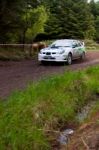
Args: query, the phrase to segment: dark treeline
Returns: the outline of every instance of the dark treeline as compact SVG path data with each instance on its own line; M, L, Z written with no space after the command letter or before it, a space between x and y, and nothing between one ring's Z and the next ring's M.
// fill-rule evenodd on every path
M89 4L87 0L1 0L0 5L0 43L31 43L36 40L38 41L41 40L47 40L61 38L70 38L89 39L93 39L99 41L99 0L97 3L93 0L89 1L91 2Z

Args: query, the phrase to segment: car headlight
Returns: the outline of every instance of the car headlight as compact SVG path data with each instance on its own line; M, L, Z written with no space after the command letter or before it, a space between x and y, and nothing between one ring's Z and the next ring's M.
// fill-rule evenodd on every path
M63 51L59 52L59 54L63 54L65 51L66 50L61 50Z
M42 50L41 49L39 53L42 54Z

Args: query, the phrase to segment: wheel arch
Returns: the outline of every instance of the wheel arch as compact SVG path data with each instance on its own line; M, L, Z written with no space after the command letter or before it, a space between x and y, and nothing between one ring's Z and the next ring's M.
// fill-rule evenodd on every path
M67 54L69 55L69 53L72 57L73 55L71 51Z

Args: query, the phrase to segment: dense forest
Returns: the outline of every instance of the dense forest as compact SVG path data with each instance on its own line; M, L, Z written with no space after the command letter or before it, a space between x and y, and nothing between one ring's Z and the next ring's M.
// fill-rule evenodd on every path
M0 43L32 43L33 41L46 40L64 38L68 38L89 39L93 39L97 41L99 41L99 1L95 2L96 1L92 0L89 3L88 0L1 0L0 5Z

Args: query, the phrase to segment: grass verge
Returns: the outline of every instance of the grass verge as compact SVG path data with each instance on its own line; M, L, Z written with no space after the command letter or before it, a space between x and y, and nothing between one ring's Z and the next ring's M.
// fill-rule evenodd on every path
M75 72L68 72L62 75L53 76L40 81L40 82L35 83L31 83L27 88L27 89L23 91L15 92L8 98L6 102L0 102L0 150L8 149L15 150L23 150L21 149L28 150L45 150L52 149L49 143L51 137L46 135L49 133L45 131L59 130L65 126L69 125L70 124L75 124L79 121L76 119L76 115L84 105L93 100L96 100L97 96L96 96L99 91L99 66L97 67L90 68L88 69L83 71Z

